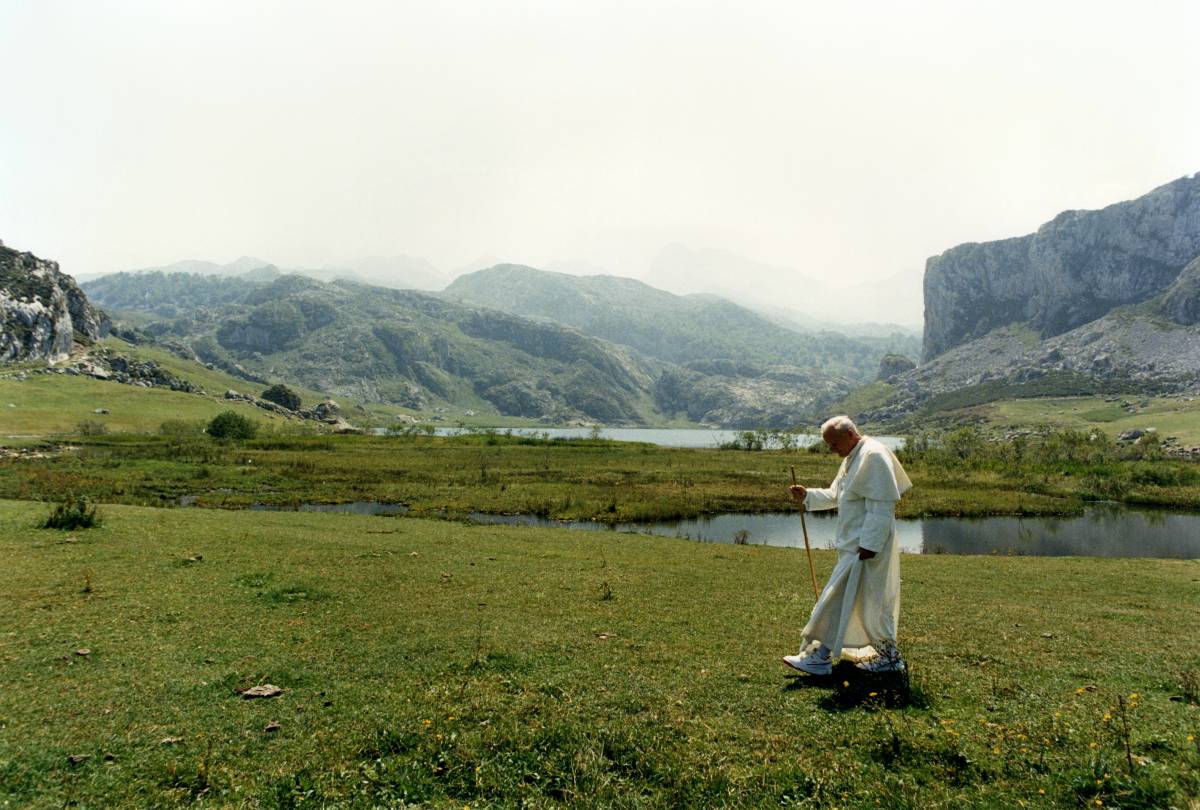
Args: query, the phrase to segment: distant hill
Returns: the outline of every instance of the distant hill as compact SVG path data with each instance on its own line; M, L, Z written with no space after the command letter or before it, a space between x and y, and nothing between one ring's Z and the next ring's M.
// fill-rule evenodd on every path
M714 367L751 369L741 376L754 376L773 366L853 380L868 380L877 372L880 358L889 351L912 349L913 339L861 340L834 333L804 333L785 327L749 309L713 295L678 296L632 279L610 276L577 276L540 270L520 265L504 264L459 277L444 292L445 297L480 304L524 316L543 318L569 325L589 334L631 347L650 357L710 372Z
M444 288L449 279L432 264L423 258L399 255L368 257L329 264L319 270L300 270L303 274L326 280L343 279L400 289L410 289L436 291Z
M813 317L793 308L764 305L746 305L752 310L775 323L786 328L802 332L835 332L854 338L882 338L891 339L898 335L908 339L898 350L915 358L920 356L921 342L921 327L914 325L908 325L892 322L834 322Z
M345 281L326 283L298 275L284 275L266 284L245 279L148 273L96 279L88 288L115 309L175 313L141 327L143 332L186 347L203 361L274 380L290 381L348 398L426 409L443 404L558 423L577 421L617 424L648 424L679 420L738 427L786 427L812 417L819 406L849 389L846 380L790 367L758 368L748 377L727 361L689 368L658 359L557 323L470 305L423 293L363 285Z
M168 265L132 269L124 272L136 274L157 272L166 274L177 273L183 273L205 275L214 275L237 276L258 268L269 266L272 263L253 257L243 256L227 264L220 264L212 261L191 259L174 262Z
M783 308L796 314L784 324L790 326L798 324L805 330L826 329L854 336L872 333L863 324L897 322L911 327L922 322L922 295L920 273L914 270L850 284L837 277L837 268L819 268L814 272L756 261L729 251L693 248L672 243L661 250L642 280L655 287L680 294L713 294L758 311ZM830 309L829 301L839 301L837 309Z
M201 309L242 303L250 293L280 276L274 267L259 267L239 276L158 271L124 272L105 276L85 282L81 286L90 298L101 306L113 311L138 310L166 318L171 318Z
M925 280L926 314L923 364L853 396L867 420L886 422L1009 398L1087 394L1200 392L1200 178L1199 174L1166 184L1141 197L1096 211L1066 211L1027 236L985 243L960 245L928 260Z
M820 279L802 274L793 268L774 265L754 260L729 251L707 248L694 248L673 242L661 249L643 278L647 284L679 294L708 293L757 305L779 303L779 291L793 292L801 289L812 299L821 299L830 289Z

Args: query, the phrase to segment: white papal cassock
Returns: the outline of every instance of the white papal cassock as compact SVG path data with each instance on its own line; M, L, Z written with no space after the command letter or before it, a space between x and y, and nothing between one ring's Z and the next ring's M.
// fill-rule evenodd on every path
M803 630L802 651L820 642L829 647L834 659L863 660L874 656L880 644L895 644L900 592L899 555L896 540L894 509L897 501L913 484L890 449L876 439L863 436L843 462L830 488L806 490L805 509L814 511L838 508L838 523L835 541L838 561ZM877 556L867 560L858 559L859 548L875 551Z

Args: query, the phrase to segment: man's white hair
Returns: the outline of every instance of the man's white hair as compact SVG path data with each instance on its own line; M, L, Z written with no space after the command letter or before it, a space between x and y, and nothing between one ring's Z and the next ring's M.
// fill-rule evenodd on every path
M847 434L852 432L858 436L858 430L854 422L847 415L837 415L826 420L821 426L819 435L824 436L831 432L841 434Z

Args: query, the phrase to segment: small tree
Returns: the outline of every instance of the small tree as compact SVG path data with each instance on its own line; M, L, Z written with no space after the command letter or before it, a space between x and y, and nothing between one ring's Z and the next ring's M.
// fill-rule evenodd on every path
M297 393L285 385L281 384L276 384L262 392L261 398L272 402L294 411L300 409L301 405L301 398Z
M257 432L257 424L249 418L233 411L226 411L219 414L208 423L207 431L210 436L216 439L245 440L254 438Z

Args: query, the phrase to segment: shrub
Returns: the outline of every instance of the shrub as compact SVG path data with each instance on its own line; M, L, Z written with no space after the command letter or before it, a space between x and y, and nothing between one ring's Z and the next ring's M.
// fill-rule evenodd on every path
M42 524L42 528L73 530L90 528L100 525L101 521L95 505L91 503L86 496L77 496L69 495L65 500L57 504L50 514Z
M94 420L84 420L77 424L76 431L80 436L96 436L103 435L108 433L108 426L102 422Z
M233 411L226 411L219 414L210 421L206 429L209 435L216 439L245 440L253 438L257 432L257 426L254 420Z
M301 408L301 398L297 393L285 385L281 384L276 384L262 392L261 398L269 401L294 411Z
M177 437L188 436L198 436L204 432L205 426L202 421L194 421L188 420L175 419L163 421L160 425L159 431L160 435Z

